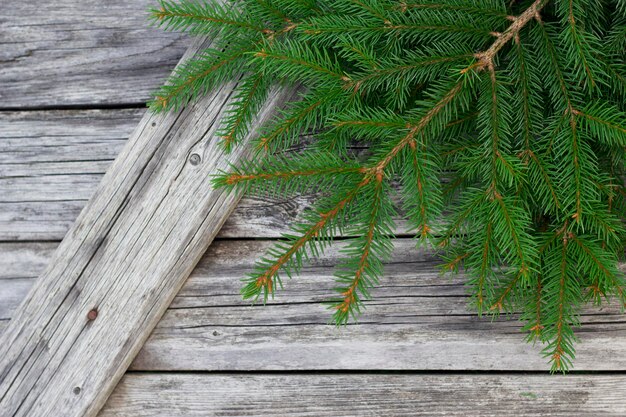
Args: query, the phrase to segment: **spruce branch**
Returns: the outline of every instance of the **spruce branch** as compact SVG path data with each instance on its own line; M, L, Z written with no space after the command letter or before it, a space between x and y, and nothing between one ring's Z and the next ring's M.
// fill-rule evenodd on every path
M251 19L246 19L241 10L234 10L223 6L219 3L207 2L182 2L178 3L173 1L165 0L159 1L160 7L151 10L151 14L156 24L167 30L183 30L198 34L207 32L211 33L216 32L224 28L243 29L261 33L267 33L267 29L251 22Z
M475 14L477 18L484 17L485 15L490 16L507 19L510 17L502 7L498 7L498 2L494 5L486 4L479 2L458 2L454 4L448 4L435 1L409 2L405 1L401 1L399 5L394 5L394 8L405 12L410 9L444 10L454 11Z
M151 104L154 111L180 107L223 82L237 80L237 93L219 132L228 151L252 130L256 133L251 158L214 178L213 185L236 191L281 197L315 192L318 199L258 263L241 291L245 298L268 298L311 257L320 255L339 233L350 237L336 272L336 295L329 298L335 324L358 319L383 274L384 261L391 255L396 208L390 195L398 188L399 205L419 245L432 245L443 252L444 271L465 271L470 298L480 314L520 313L529 341L540 341L554 371L564 371L572 365L580 305L590 301L598 304L616 297L622 306L626 300L625 276L616 263L623 258L626 241L626 121L625 7L597 2L591 8L586 0L541 0L505 3L499 0L344 0L315 2L308 0L243 0L228 8L215 1L166 0L152 12L155 25L196 34L219 35L212 47L173 75ZM278 84L301 86L303 93L267 124L255 127L253 120L270 92Z
M316 249L312 240L319 237L320 235L331 223L355 198L359 193L372 179L370 176L365 176L357 185L348 192L346 196L338 201L329 209L316 215L317 221L307 226L301 236L295 238L285 247L281 247L283 253L274 260L269 262L259 263L258 267L260 271L250 276L249 282L242 290L242 295L246 298L258 298L262 293L265 300L271 295L273 295L277 282L279 282L279 271L284 268L287 268L286 272L290 275L291 267L298 271L301 260L298 258L295 263L291 262L293 257L301 254L306 245L309 244L312 250Z
M223 123L220 133L225 150L230 152L240 139L244 138L248 132L248 126L253 121L255 116L262 105L265 101L270 86L263 74L257 74L245 79L239 88L234 102L228 110L228 114Z
M216 87L219 83L229 81L235 68L241 68L241 61L248 48L245 44L238 47L233 46L227 51L209 50L180 66L170 77L165 85L155 94L155 98L149 104L150 108L156 112L171 109L177 110L190 100Z
M488 69L493 72L494 66L494 60L499 51L510 41L519 34L520 30L533 19L540 21L541 20L539 12L547 4L547 0L536 0L520 15L512 19L513 23L501 34L497 34L497 38L488 49L475 55L478 60L477 67L483 69Z
M571 264L572 260L568 252L570 234L566 224L558 233L560 238L547 255L545 259L557 261L560 268L547 272L553 279L546 281L550 284L542 289L550 302L546 302L546 313L543 324L543 335L547 340L547 344L543 351L550 359L553 371L560 370L564 371L571 367L573 357L575 352L573 343L575 339L572 327L578 325L578 321L573 311L574 306L579 302L581 297L575 284L576 277Z
M626 126L624 123L626 120L626 113L619 110L616 106L612 106L601 102L588 104L585 108L572 110L573 114L577 117L578 124L593 137L610 146L622 147L626 147Z
M536 284L533 296L531 299L531 306L535 307L531 311L532 315L532 319L528 321L528 325L527 325L529 334L527 339L530 341L535 341L541 339L542 337L544 327L542 317L542 275L536 275Z
M356 319L363 309L363 300L370 297L369 290L378 284L378 280L383 271L382 261L388 258L392 249L391 241L389 237L392 225L386 224L387 212L392 209L386 196L387 192L382 178L376 178L370 185L370 195L365 198L372 204L369 210L365 212L363 236L352 242L344 252L347 257L345 262L339 266L338 282L343 285L338 288L339 298L330 305L335 311L332 319L339 324L346 323L352 317Z

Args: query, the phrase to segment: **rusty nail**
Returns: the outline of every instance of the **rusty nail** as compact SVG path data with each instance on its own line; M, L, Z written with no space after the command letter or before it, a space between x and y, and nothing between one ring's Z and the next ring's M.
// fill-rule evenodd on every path
M92 321L96 319L98 315L98 313L97 309L93 308L95 309L90 310L87 315L88 320Z

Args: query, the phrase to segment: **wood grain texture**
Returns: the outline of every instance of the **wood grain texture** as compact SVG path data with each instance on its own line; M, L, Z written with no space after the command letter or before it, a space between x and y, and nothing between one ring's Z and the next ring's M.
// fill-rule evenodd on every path
M547 370L546 362L539 353L541 347L525 344L518 321L501 318L493 323L488 317L480 318L469 309L462 275L454 278L439 275L437 268L439 260L435 254L415 249L411 239L397 239L392 260L385 267L385 275L370 301L359 324L340 328L327 324L330 314L321 303L332 294L334 267L337 263L343 241L305 269L301 275L285 283L285 289L266 305L251 306L240 298L241 278L252 269L254 263L274 242L254 240L215 241L199 263L132 364L134 370L166 371L343 370L497 370ZM626 319L616 306L606 306L600 309L588 308L583 311L575 370L626 370ZM37 272L30 264L31 259L41 259L52 250L41 244L32 248L30 243L0 244L0 251L13 254L5 259L16 270L0 277L0 320L11 318L20 294L24 295ZM24 262L20 251L20 246L24 251ZM0 271L5 266L0 259Z
M61 240L88 199L92 195L107 169L144 113L143 109L126 110L44 111L0 113L0 240ZM278 199L257 197L247 197L242 200L217 236L231 238L262 237L278 237L289 229L290 224L308 208L315 198L312 194L291 198ZM396 221L399 233L407 232L408 226L400 216ZM207 179L206 190L211 188Z
M313 417L360 416L496 416L510 415L519 417L534 416L626 416L626 399L622 394L626 375L578 375L560 376L538 375L361 375L326 374L322 375L245 375L177 374L173 375L132 373L125 376L102 411L100 417L152 417L235 416L308 416Z
M103 179L93 196L72 227L5 330L0 341L0 416L44 415L81 416L95 415L163 313L238 201L238 195L206 188L206 179L243 155L242 147L227 157L223 152L216 135L220 119L227 107L236 84L234 80L181 112L157 116L146 114ZM294 92L276 89L259 116L264 120ZM187 52L191 55L208 44L199 42ZM195 153L201 162L193 165L189 157ZM97 317L94 321L87 313L97 308Z
M175 33L167 33L149 26L148 7L156 3L152 0L41 0L35 1L3 0L0 10L0 61L2 68L0 72L0 108L33 108L66 105L105 105L138 104L146 101L152 91L160 85L180 58L190 42L188 37Z
M11 112L0 113L0 240L61 240L97 187L107 169L121 150L144 114L145 109L128 109L126 110L52 111Z
M119 153L140 162L131 168L133 177L113 179L120 188L98 191L87 213L101 207L104 215L71 230L68 240L89 236L80 247L65 243L54 259L71 262L66 272L50 267L38 291L50 298L42 306L27 299L25 308L52 321L39 323L37 330L0 345L0 395L23 394L24 403L1 400L0 415L19 406L17 414L67 416L67 406L95 411L108 392L95 392L102 377L112 386L121 373L107 366L112 362L128 364L146 334L123 345L114 335L154 327L155 321L128 323L128 315L140 311L160 316L158 300L174 296L177 277L202 253L202 245L193 239L209 238L216 230L207 224L186 224L189 213L166 210L158 201L166 205L193 188L196 192L179 198L195 212L210 213L210 202L192 204L187 198L210 192L206 179L207 160L194 168L185 162L190 152L210 153L211 120L184 121L185 114L159 143L126 145L127 139L146 112L137 108L159 86L190 43L187 37L148 27L146 9L154 0L5 0L0 11L0 111L0 136L0 310L0 336L57 249L58 242L33 242L62 240ZM314 262L267 306L251 307L239 298L240 279L272 242L243 240L214 242L132 363L133 371L124 377L101 413L105 417L237 415L306 416L367 415L460 415L571 416L626 415L623 374L570 375L565 378L524 374L412 375L390 374L223 374L228 371L409 370L434 372L442 370L546 370L537 348L524 344L516 321L480 319L467 308L462 276L452 280L437 275L435 255L413 251L410 241L401 239L381 285L360 324L340 329L327 325L329 314L319 303L329 295L337 250ZM626 322L614 306L584 312L576 370L626 371ZM244 198L218 234L224 238L278 237L312 201L312 195L290 199ZM113 252L131 238L128 254L119 267L107 271L104 265L117 259ZM11 357L12 350L26 339L36 344L29 357ZM29 111L59 107L112 107L106 110ZM143 130L155 138L163 133L167 119ZM188 244L180 262L173 260L169 247ZM181 136L204 131L204 139L194 144ZM86 322L86 312L96 305L100 312L95 322ZM93 373L84 376L67 365L76 361ZM165 185L168 192L152 202L150 195ZM160 158L167 153L177 160L169 166ZM48 290L63 281L65 291ZM113 282L92 280L101 276L113 277ZM106 239L97 239L100 230L107 230ZM405 222L399 221L399 233L406 232ZM185 374L184 370L219 372ZM228 94L226 88L218 93L220 101ZM108 329L103 319L120 328ZM154 232L140 235L141 226ZM20 314L10 328L19 327Z

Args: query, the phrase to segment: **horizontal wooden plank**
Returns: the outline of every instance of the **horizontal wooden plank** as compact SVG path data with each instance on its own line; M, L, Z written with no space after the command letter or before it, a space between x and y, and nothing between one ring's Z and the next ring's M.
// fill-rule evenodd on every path
M151 0L109 0L105 2L96 0L42 0L36 1L4 0L0 9L0 60L2 67L0 74L0 108L27 108L66 105L113 105L145 102L153 90L160 85L178 61L190 42L186 36L167 32L149 26L147 9L156 3Z
M45 168L48 164L57 164L48 172L59 174L65 172L77 174L87 170L85 165L63 170L64 163L83 162L108 161L107 167L118 154L146 110L142 109L116 109L114 110L59 110L19 112L0 112L0 167L2 176L20 176L13 173L17 167L21 172L29 168L34 176L41 172L46 173Z
M5 280L14 278L18 279L33 278L39 276L47 265L54 251L58 246L59 242L30 242L26 243L18 242L16 243L0 243L0 254L0 279Z
M153 374L131 373L124 377L101 412L100 417L162 417L219 416L309 416L313 417L358 416L560 416L626 416L625 375L572 375L564 376L507 374L503 375L415 375L363 374L345 375L335 374L313 375L290 374L278 375Z
M540 347L526 344L520 331L520 323L514 320L479 318L469 309L462 275L454 278L442 276L437 271L438 259L435 254L415 249L411 239L398 239L392 260L386 266L385 276L373 295L359 324L340 328L327 324L330 312L320 303L332 295L333 271L338 259L342 242L305 268L301 275L285 283L285 289L266 305L251 306L240 298L241 278L252 269L253 264L273 242L258 240L223 240L214 242L181 290L132 365L134 370L210 370L217 371L240 370L342 369L485 370L546 370L546 363L539 353ZM626 370L626 319L615 305L600 308L587 308L581 318L584 325L578 331L581 341L578 345L577 370ZM0 319L9 319L19 299L18 293L24 294L37 271L35 260L41 265L55 244L10 243L0 245L0 251L13 254L4 261L0 256L0 274L6 264L12 265L0 280Z
M133 109L125 110L57 111L0 113L0 240L61 240L102 178L107 168L120 151L144 110ZM294 198L277 199L267 198L244 198L220 232L220 237L276 237L288 230L289 224L309 206L315 196L302 196ZM406 222L398 218L398 233L407 232ZM207 180L207 190L211 187Z
M141 109L117 110L8 112L0 114L0 240L61 240L95 190L104 173L119 153L145 111Z

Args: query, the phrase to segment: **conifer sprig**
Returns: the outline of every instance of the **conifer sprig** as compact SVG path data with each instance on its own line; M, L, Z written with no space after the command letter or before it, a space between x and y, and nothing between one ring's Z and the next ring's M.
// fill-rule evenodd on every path
M624 257L626 205L626 8L623 1L543 0L512 2L496 0L243 0L226 5L219 0L162 0L152 12L154 23L165 28L218 37L211 47L178 69L150 104L155 111L178 108L221 83L238 79L238 91L220 130L227 151L249 136L257 113L275 84L303 86L299 99L292 102L269 123L255 130L253 158L214 178L213 185L257 194L282 196L315 192L321 197L259 263L242 290L243 297L267 299L312 256L318 256L338 235L351 236L337 271L336 295L328 297L334 322L342 324L358 318L383 274L384 261L391 257L395 218L401 211L413 229L417 243L442 250L445 271L465 271L472 302L480 313L520 313L530 341L541 341L554 371L572 367L579 310L587 300L599 305L614 296L622 306L626 301L625 280L617 262ZM303 134L311 138L304 148L294 149ZM400 193L400 207L394 207L394 193ZM353 152L356 144L369 150Z

